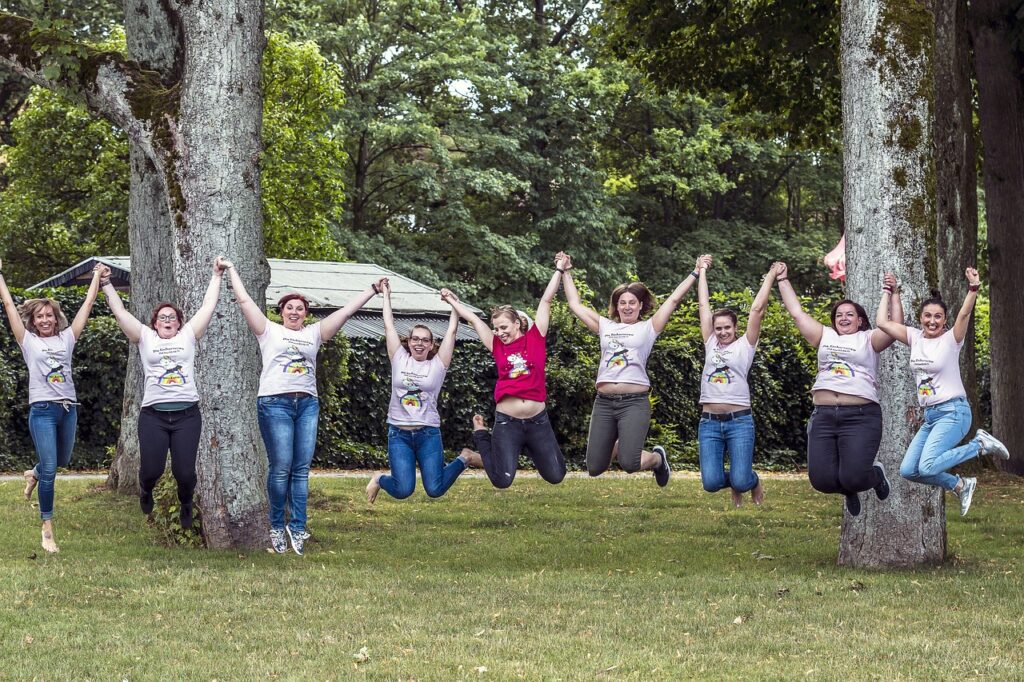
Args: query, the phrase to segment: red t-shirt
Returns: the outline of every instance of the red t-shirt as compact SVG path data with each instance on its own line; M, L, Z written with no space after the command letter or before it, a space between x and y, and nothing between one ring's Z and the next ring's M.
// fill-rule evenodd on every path
M494 394L496 403L506 396L541 402L546 400L545 368L546 364L546 346L545 337L541 335L534 324L522 337L506 345L495 335L492 346L492 354L496 363L498 376Z

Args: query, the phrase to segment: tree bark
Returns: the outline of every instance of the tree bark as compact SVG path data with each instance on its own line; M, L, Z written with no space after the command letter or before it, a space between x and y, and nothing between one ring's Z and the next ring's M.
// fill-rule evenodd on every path
M935 91L934 143L935 147L936 206L935 247L933 251L936 280L954 318L966 294L965 268L976 266L977 253L978 212L976 154L973 129L972 87L966 0L950 0L935 3L936 34L934 55ZM977 425L979 413L979 399L973 317L960 358L961 374Z
M848 250L848 284L850 297L872 312L878 303L882 278L885 271L901 272L904 306L912 311L927 292L925 254L935 247L927 243L927 235L934 229L932 119L932 54L934 46L934 20L930 2L919 0L844 0L842 7L841 53L844 133L844 188L845 228ZM943 491L899 478L898 468L919 420L907 346L898 344L881 355L878 380L884 428L878 459L886 467L891 485L890 498L880 503L873 494L862 495L863 511L859 517L843 516L839 564L859 567L906 566L943 561L945 554L945 523Z
M992 418L993 433L1009 448L1011 459L999 465L1007 471L1024 476L1024 424L1019 415L1019 400L1024 391L1024 357L1019 350L1019 335L1024 326L1024 298L1018 290L1021 270L1020 259L1024 251L1024 55L1017 46L1020 25L1024 20L1019 0L971 0L970 19L978 86L982 144L984 149L983 172L988 230L989 280L991 303L990 329Z

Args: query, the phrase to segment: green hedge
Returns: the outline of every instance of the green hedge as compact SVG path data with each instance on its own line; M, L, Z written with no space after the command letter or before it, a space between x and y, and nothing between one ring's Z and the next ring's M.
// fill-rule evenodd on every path
M320 349L318 378L322 407L315 467L357 468L386 466L386 417L390 386L390 368L383 341L337 338ZM815 362L815 352L801 339L781 305L774 301L767 312L751 377L752 399L758 433L755 463L761 468L792 469L804 463L805 427L811 408L809 393ZM686 301L655 345L648 364L655 400L650 444L665 443L676 465L696 466L699 380L704 357L695 301ZM108 462L108 447L117 442L127 343L101 299L75 351L74 375L80 401L79 434L73 465L80 468L103 468ZM554 306L548 341L548 403L556 433L571 466L582 468L598 360L598 340L559 303ZM460 343L440 397L444 444L452 455L471 442L471 416L475 411L492 418L495 369L489 353L478 343ZM31 465L35 459L27 429L27 378L21 354L4 320L0 343L0 470L17 470ZM991 414L989 403L988 302L981 300L976 314L982 422ZM715 297L714 304L748 311L751 299L749 292ZM53 291L67 311L76 311L84 295L84 289ZM827 317L828 303L805 302L821 320Z

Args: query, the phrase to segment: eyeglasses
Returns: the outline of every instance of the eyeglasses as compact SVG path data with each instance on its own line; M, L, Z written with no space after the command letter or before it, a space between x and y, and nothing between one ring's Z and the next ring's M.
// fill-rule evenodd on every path
M156 320L163 322L170 322L177 321L177 315L173 314L165 315L158 315Z
M430 343L434 340L432 338L413 336L409 337L409 342L424 343Z

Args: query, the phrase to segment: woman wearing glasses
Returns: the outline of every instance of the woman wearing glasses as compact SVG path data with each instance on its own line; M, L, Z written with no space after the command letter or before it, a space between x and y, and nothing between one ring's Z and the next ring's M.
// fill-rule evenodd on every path
M101 267L101 286L115 319L128 340L138 346L144 374L144 391L138 423L138 434L140 449L140 506L144 514L152 513L154 504L153 490L165 469L168 450L171 455L171 470L177 484L180 523L184 529L191 527L193 519L193 496L197 481L196 461L202 423L194 371L196 345L207 329L218 301L223 273L231 264L218 257L214 262L212 275L200 309L187 322L178 307L166 302L157 304L146 326L128 312L110 281L110 268Z
M428 496L434 498L442 496L453 484L474 458L470 453L461 454L453 461L445 466L438 405L440 391L453 356L459 314L452 310L444 338L438 346L430 329L423 325L412 326L406 339L401 339L396 330L392 308L390 283L384 279L381 286L383 297L383 317L387 350L392 370L392 387L388 412L388 455L391 471L390 475L379 473L373 476L367 488L367 500L373 504L381 488L396 500L411 496L415 487L417 461L420 468L423 486Z

